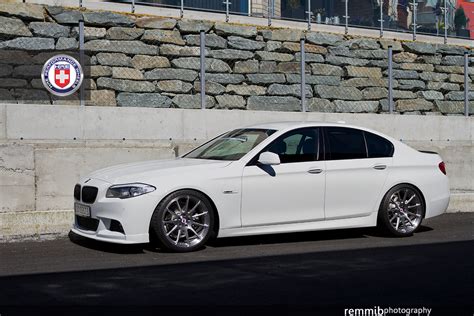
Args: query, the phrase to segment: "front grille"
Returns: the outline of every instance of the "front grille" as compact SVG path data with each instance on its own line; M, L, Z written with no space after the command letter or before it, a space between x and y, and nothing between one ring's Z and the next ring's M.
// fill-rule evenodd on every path
M81 192L81 186L79 184L76 184L75 188L74 186L74 198L79 201L80 201L81 197L80 198Z
M90 186L84 186L82 189L82 201L85 203L91 204L95 202L98 192L98 188Z
M76 216L76 223L79 228L86 230L92 231L96 231L98 227L99 223L99 221L98 219L82 217L80 216Z

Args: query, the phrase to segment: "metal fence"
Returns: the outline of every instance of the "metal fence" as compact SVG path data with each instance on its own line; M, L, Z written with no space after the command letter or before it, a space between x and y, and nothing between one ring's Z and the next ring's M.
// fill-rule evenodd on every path
M446 43L449 37L474 38L474 32L472 25L474 14L474 6L469 1L453 0L341 0L336 1L314 0L111 0L110 2L130 3L131 11L134 13L136 4L145 5L179 8L182 18L187 10L199 10L213 12L223 12L226 16L226 21L230 21L230 14L244 15L267 18L269 26L273 19L278 19L300 21L306 21L309 30L315 24L339 25L345 27L346 33L350 27L378 29L382 38L385 30L391 31L411 33L415 41L418 34L426 34L443 37ZM81 5L88 0L78 0Z

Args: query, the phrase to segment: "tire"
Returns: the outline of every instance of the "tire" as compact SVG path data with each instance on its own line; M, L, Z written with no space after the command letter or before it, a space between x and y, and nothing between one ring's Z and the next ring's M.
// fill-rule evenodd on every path
M161 247L173 252L191 252L203 248L213 233L214 223L214 214L212 205L207 197L201 193L193 190L180 190L169 195L161 201L154 211L151 221L150 228L150 240L156 241Z
M393 236L402 237L410 236L420 228L425 212L425 203L421 192L415 187L409 184L399 184L390 189L385 195L381 203L378 215L378 227L387 233Z

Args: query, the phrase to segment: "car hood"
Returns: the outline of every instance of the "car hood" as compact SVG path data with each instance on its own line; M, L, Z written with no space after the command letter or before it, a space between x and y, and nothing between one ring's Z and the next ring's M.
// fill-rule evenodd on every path
M221 168L229 165L232 161L223 161L202 159L174 158L176 159L158 160L147 161L132 163L122 164L98 170L91 173L85 178L93 178L115 184L137 182L145 182L158 176L169 175L175 175L179 173L187 173L202 170L209 170L209 168Z

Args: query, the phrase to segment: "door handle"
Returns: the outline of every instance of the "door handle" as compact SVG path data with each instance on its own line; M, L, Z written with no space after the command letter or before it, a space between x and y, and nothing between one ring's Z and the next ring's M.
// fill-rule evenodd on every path
M377 170L382 170L386 169L387 166L385 165L376 165L372 167Z
M318 174L322 173L323 170L319 168L312 168L308 170L308 173L313 174Z

